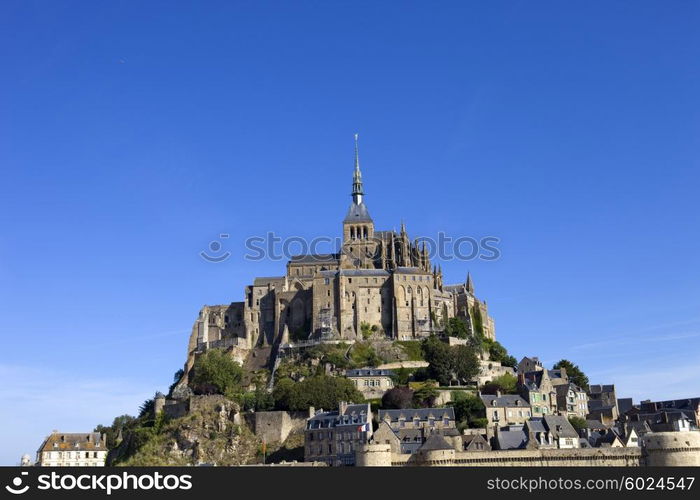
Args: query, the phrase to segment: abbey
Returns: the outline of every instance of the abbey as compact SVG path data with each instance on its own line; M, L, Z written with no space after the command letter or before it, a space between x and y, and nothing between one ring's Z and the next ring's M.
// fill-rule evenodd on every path
M458 317L464 319L469 328L481 331L484 336L495 339L495 327L485 302L476 298L471 276L467 275L466 282L454 285L444 285L441 268L431 264L426 247L410 239L403 222L399 231L377 230L365 202L356 135L351 204L342 222L343 242L337 253L297 255L288 262L284 276L256 278L245 290L245 301L223 306L205 306L201 311L192 336L191 348L221 347L237 345L245 349L261 346L286 344L306 340L361 339L363 330L395 340L405 340L421 338L442 330L449 318Z

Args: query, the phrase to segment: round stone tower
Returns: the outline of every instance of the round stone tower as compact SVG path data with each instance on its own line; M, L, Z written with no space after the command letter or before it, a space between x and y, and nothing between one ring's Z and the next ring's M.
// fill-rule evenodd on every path
M643 457L647 466L700 466L700 432L696 431L686 431L684 432L663 432L649 433L644 436L642 441L643 445Z
M371 443L369 444L364 444L356 450L356 466L370 466L391 467L391 447L389 444Z
M164 410L166 399L164 395L162 393L158 392L155 396L154 401L154 418L157 417L160 412Z

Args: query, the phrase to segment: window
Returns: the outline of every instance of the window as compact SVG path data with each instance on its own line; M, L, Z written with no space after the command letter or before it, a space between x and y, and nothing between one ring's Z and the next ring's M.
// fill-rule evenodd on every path
M330 283L330 279L329 278L325 278L324 280L324 284L328 285Z
M352 283L352 278L348 278L348 283ZM352 249L351 250L352 252Z

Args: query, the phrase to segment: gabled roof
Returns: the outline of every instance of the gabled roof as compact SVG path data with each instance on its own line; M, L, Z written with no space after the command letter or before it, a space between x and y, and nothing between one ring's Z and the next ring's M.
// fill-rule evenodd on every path
M586 421L586 428L591 429L606 429L610 426L603 424L600 420L588 419Z
M526 447L528 439L527 435L521 427L520 429L508 430L498 430L496 433L496 439L499 449L503 450L514 449L521 449Z
M479 396L486 407L502 407L525 408L530 408L530 406L520 395L503 395L499 396L493 395L485 395L483 394Z
M420 448L421 451L438 450L445 450L454 449L454 447L447 443L443 437L443 436L437 433L432 433L425 442Z
M602 445L612 445L615 441L619 441L621 445L624 444L621 438L617 432L612 428L610 428L596 440L595 446L599 447Z
M545 415L543 418L548 429L554 438L577 438L578 440L579 435L566 417L558 415Z

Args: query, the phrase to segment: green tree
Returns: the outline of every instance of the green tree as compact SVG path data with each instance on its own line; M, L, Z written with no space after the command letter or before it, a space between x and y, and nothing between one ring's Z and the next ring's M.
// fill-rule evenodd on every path
M395 387L403 386L407 386L409 382L411 373L409 369L402 366L402 367L392 371L391 377Z
M99 425L93 430L105 435L108 449L113 449L117 444L117 439L121 433L122 437L129 431L133 429L138 425L138 421L134 416L124 414L115 418L110 426Z
M466 381L473 379L479 372L479 361L475 349L471 346L465 345L452 347L434 336L431 336L423 341L422 347L425 360L429 362L428 373L429 377L436 380L442 385L449 385L453 380Z
M349 379L324 375L318 375L296 383L289 379L280 380L276 385L273 391L273 396L275 407L280 410L304 411L311 406L317 408L332 409L337 407L340 401L359 403L364 401L362 394L357 391L353 382Z
M243 376L243 371L240 365L231 358L227 353L220 349L211 349L196 358L193 368L193 376L191 379L191 385L194 392L200 394L222 394L230 398L237 398L242 394L241 383Z
M439 392L437 388L437 384L433 381L427 381L414 391L413 398L413 402L416 406L425 408L434 406L435 402L439 395Z
M461 428L469 427L476 419L484 417L485 411L483 403L479 397L469 394L465 394L455 398L451 405L454 409L455 413L455 418Z
M449 345L441 341L435 336L431 336L423 341L422 346L425 360L429 363L428 370L429 377L436 380L442 385L449 385L453 377L453 356Z
M462 318L454 317L449 318L445 327L444 333L448 336L464 339L468 338L469 333L468 330L467 325Z
M568 377L570 382L572 382L586 391L588 391L589 387L589 379L579 367L579 366L566 359L562 359L553 366L554 369L564 368Z
M568 419L571 424L577 432L579 434L581 430L586 428L586 421L584 418L577 416L570 416Z
M452 352L452 361L454 374L459 381L463 382L467 382L475 378L480 373L480 364L476 351L473 347L466 345L459 345L451 348Z

